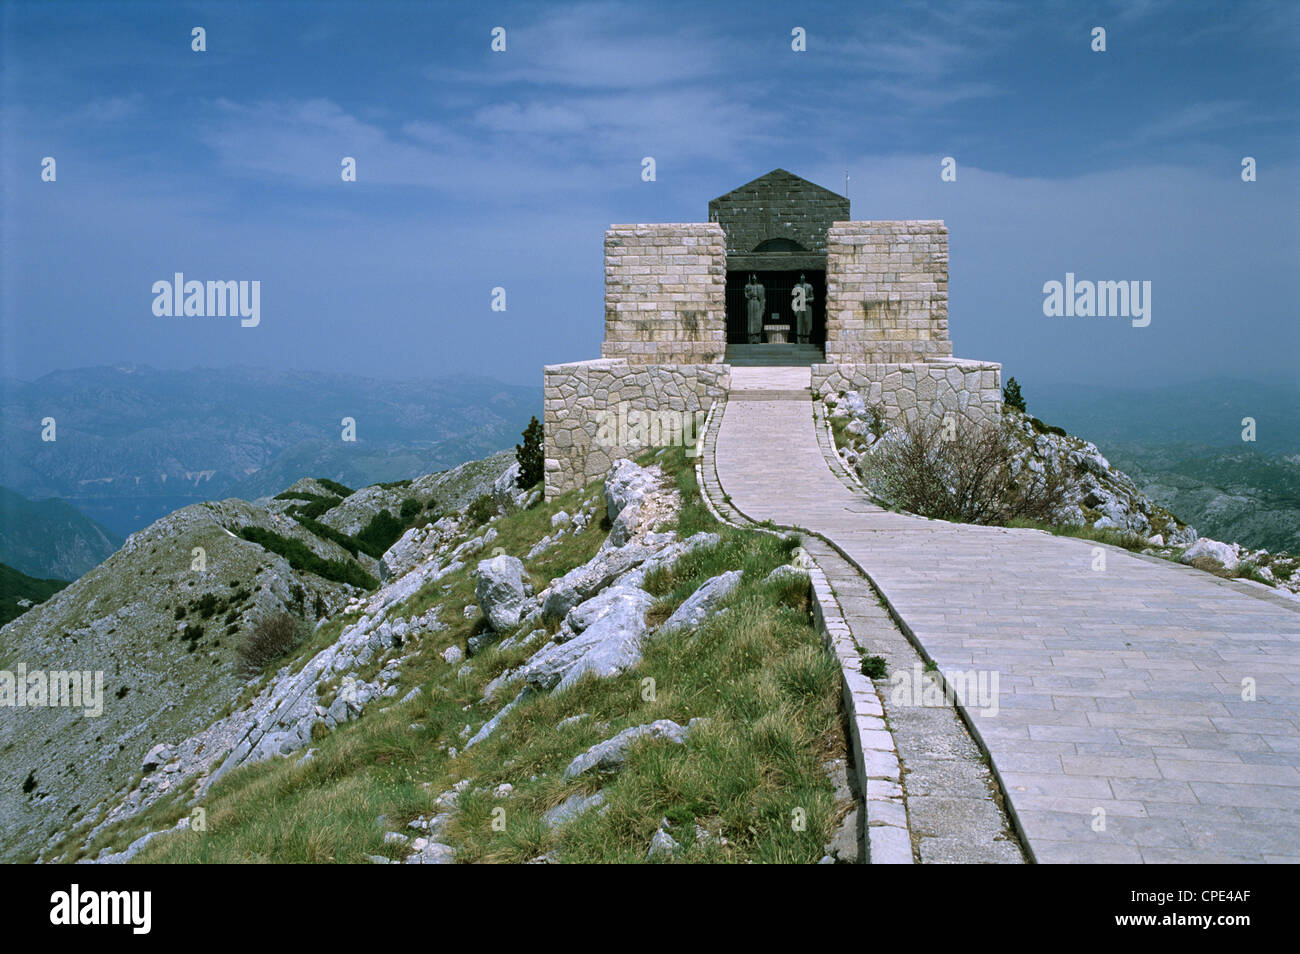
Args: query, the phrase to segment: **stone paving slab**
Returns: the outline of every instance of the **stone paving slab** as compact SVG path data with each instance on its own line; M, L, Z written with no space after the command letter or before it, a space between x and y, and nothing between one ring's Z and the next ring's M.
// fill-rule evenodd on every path
M718 480L735 507L751 519L819 533L869 576L908 635L943 672L999 680L994 706L962 703L963 715L988 752L1026 846L1037 861L1162 863L1231 861L1276 862L1300 858L1300 606L1255 588L1151 557L1038 531L959 525L884 511L834 473L823 454L810 399L735 400L726 403L716 440L715 463ZM737 387L789 390L791 378L764 367L771 384L755 376Z

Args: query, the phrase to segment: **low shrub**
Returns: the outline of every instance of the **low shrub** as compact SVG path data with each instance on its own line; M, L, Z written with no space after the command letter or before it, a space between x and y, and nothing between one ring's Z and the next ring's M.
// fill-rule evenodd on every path
M961 417L953 430L934 420L918 420L902 424L901 434L864 457L864 476L874 491L898 508L928 517L967 523L1005 525L1018 518L1054 523L1066 505L1068 485L1064 474L1050 469L1038 474L1025 468L1016 473L1013 467L1018 445L1008 423L977 425Z
M247 676L257 675L282 659L305 640L309 630L304 621L290 613L282 612L264 617L257 621L240 642L236 651L241 673Z
M379 583L360 566L354 563L335 560L327 560L319 556L302 543L256 526L245 526L240 531L243 538L285 558L295 570L311 573L336 582L346 583L366 589L375 589Z
M335 481L325 478L316 478L316 482L340 497L346 497L351 495L354 491L345 485Z
M472 526L477 526L487 522L497 515L497 508L494 498L489 494L484 494L472 501L466 511L467 518Z

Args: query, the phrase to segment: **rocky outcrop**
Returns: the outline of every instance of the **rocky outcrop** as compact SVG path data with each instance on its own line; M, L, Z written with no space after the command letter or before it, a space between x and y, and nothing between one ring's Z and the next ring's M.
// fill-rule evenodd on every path
M560 804L544 813L542 817L543 824L549 829L558 828L590 810L601 808L605 803L605 796L600 791L590 795L576 793Z
M517 673L518 678L541 690L566 690L587 672L603 679L618 674L640 662L641 642L647 631L645 615L655 599L637 587L622 587L602 593L590 602L600 602L597 610L583 604L576 609L578 613L594 614L594 618L585 629L563 642L553 641L531 658Z
M1215 561L1226 570L1233 570L1237 568L1241 561L1242 548L1235 544L1227 544L1200 536L1182 555L1180 561L1189 564L1200 557L1207 557Z

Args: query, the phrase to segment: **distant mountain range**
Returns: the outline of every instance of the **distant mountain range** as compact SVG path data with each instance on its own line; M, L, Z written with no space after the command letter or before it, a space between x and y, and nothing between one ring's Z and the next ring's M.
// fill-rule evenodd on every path
M87 517L61 499L31 500L0 486L0 562L23 574L40 579L51 578L66 581L74 580L100 563L119 548L123 540L120 536Z
M1300 554L1300 384L1219 379L1188 385L1119 390L1077 385L1056 385L1040 393L1026 392L1029 412L1094 442L1117 468L1129 474L1143 493L1212 538ZM1254 419L1256 440L1252 442L1242 440L1244 417Z
M541 416L541 390L469 376L423 381L384 381L342 374L240 368L170 371L127 365L57 371L30 382L0 378L0 439L5 447L0 483L28 499L60 497L116 534L126 535L190 503L236 496L248 499L275 492L303 476L329 477L355 487L437 471L514 445L533 414ZM41 440L42 420L54 418L56 441ZM355 420L355 443L342 440L343 418Z

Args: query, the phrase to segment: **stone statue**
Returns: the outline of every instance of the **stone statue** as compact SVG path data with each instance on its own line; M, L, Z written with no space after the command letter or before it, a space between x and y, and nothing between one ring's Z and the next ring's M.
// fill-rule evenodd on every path
M756 344L761 342L765 304L765 288L757 279L752 272L744 289L747 306L747 326L748 340L750 344Z
M797 341L803 344L809 343L812 329L812 315L813 287L805 280L805 275L801 272L798 284L792 290L792 308L795 318ZM802 288L802 309L799 293Z

